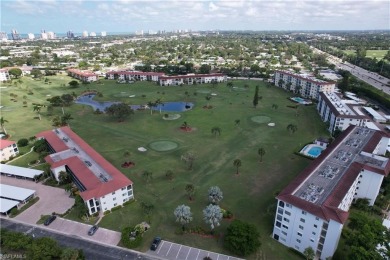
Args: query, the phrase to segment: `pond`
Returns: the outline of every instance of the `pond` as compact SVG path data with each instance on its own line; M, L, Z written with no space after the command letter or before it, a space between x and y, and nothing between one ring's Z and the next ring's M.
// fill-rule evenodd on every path
M107 101L101 102L93 100L95 94L87 94L89 95L84 95L77 98L75 102L75 103L80 104L88 105L90 106L95 110L99 109L100 111L104 111L106 108L111 106L112 105L120 102ZM193 108L194 104L190 102L166 102L162 104L152 108L154 110L160 110L166 112L181 112L189 110ZM130 105L132 109L136 110L145 108L145 105Z

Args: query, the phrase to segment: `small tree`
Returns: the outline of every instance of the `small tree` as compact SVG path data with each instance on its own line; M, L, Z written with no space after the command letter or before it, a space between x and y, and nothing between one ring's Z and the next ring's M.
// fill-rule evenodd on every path
M8 122L5 118L4 120L4 117L1 117L0 120L0 125L2 129L2 131L3 131L5 135L6 133L7 135L6 130L4 126L5 123L9 123Z
M253 106L256 108L258 104L259 98L258 92L259 88L258 84L255 89L255 92L253 100Z
M195 189L194 185L190 184L187 184L185 188L185 190L189 198L189 200L193 200L193 197L195 193Z
M256 228L253 224L248 223L238 220L234 220L231 225L227 229L227 231L224 240L224 247L235 254L242 256L246 256L251 254L255 252L261 246L260 239L260 235Z
M147 216L149 224L151 224L151 215L154 209L154 205L149 203L141 202L141 206L143 213Z
M265 149L261 147L261 148L258 149L258 154L260 157L260 162L262 162L262 159L265 154Z
M24 138L20 139L19 139L17 143L18 147L22 147L27 146L29 142L28 139Z
M180 205L175 209L174 214L176 218L176 222L178 222L182 225L182 229L184 232L185 228L185 225L190 223L193 220L191 211L190 207L183 204L184 205Z
M215 138L218 134L219 137L221 134L221 128L216 126L212 128L211 131L211 132L214 136Z
M143 175L143 176L148 184L153 178L153 173L150 171L145 170L142 175Z
M68 83L70 87L75 88L79 86L79 82L75 80L73 80Z
M209 188L208 193L208 197L210 202L215 205L219 204L219 203L223 198L223 194L221 190L218 186L213 186Z
M305 256L307 260L311 260L314 259L315 255L315 253L312 247L307 247L304 251L303 253Z
M174 174L172 170L167 170L165 173L165 174L168 179L169 180L173 180L174 176Z
M243 166L242 165L242 163L240 159L235 159L233 162L233 164L236 168L237 169L236 173L238 176L239 172L239 167Z
M109 107L106 108L105 111L107 114L112 116L113 117L117 118L119 122L121 122L123 121L132 114L134 114L134 112L132 108L128 105L124 103L116 103L118 104L114 104Z
M289 133L295 133L298 129L298 127L294 124L290 124L287 126L287 130L291 132Z
M193 166L193 162L197 159L196 158L195 154L191 152L189 152L185 153L185 154L181 156L181 159L185 161L188 165L188 170L192 170Z
M213 233L215 227L220 225L220 222L223 216L223 214L219 206L217 205L210 204L203 210L204 222L205 220L206 224L209 224L211 228L211 233Z

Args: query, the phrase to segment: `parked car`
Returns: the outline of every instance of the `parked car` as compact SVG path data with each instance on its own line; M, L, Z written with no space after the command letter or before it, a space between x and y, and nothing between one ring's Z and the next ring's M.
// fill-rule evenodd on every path
M88 234L90 236L94 235L96 231L97 231L99 227L96 225L93 226L89 229Z
M155 237L150 248L151 250L155 251L158 247L161 241L161 238L159 237Z
M56 218L56 216L54 215L52 215L46 219L44 223L45 226L47 226L51 224Z

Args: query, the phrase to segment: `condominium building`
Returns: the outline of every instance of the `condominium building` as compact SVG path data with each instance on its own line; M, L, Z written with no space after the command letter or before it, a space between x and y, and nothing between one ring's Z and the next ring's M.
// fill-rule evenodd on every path
M349 126L326 150L293 180L277 197L277 206L272 237L284 245L302 252L309 247L313 249L319 259L326 259L332 256L337 248L343 226L348 219L350 206L356 198L365 198L369 200L369 204L373 205L378 194L383 178L389 174L390 168L390 159L384 156L390 139L386 133L358 126Z
M107 211L128 201L134 198L133 189L133 182L124 175L91 147L68 127L63 127L43 132L38 134L36 138L41 138L45 139L49 147L51 154L44 158L50 165L53 176L58 180L60 172L66 172L70 175L73 182L77 187L80 195L88 208L90 214Z
M344 99L341 93L331 92L320 92L318 99L317 110L322 120L323 121L328 123L328 129L332 134L336 130L344 131L346 129L351 125L364 126L371 121L370 117L365 113L361 105L357 101L348 99Z
M189 75L167 76L163 76L159 78L159 84L160 86L164 86L181 85L186 84L190 85L195 84L200 84L216 82L226 82L228 77L224 74L220 74L216 73L218 74L195 74Z
M70 76L74 78L78 79L84 82L93 82L98 80L98 75L90 71L84 71L76 69L68 69L67 71L69 76Z
M7 161L16 156L20 153L19 152L17 145L15 141L5 140L0 140L0 161Z
M8 41L8 37L6 32L0 32L0 42L3 42L4 40L4 42Z
M10 76L8 70L6 69L0 69L0 81L2 82L10 80Z
M333 92L335 89L335 82L327 82L305 74L300 74L288 71L282 70L275 70L274 81L275 86L278 86L286 90L291 91L295 93L299 93L303 97L317 100L320 92Z
M121 80L140 81L146 81L144 80L157 82L158 81L160 77L165 75L164 73L152 72L129 71L128 71L111 71L106 73L106 78L109 79Z

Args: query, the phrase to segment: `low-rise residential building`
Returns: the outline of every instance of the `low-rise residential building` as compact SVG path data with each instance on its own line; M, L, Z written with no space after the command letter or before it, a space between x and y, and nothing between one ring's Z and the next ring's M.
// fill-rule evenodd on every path
M106 73L106 78L109 79L133 81L146 81L144 80L157 82L160 79L158 78L165 75L164 73L154 72L149 72L129 71L111 71Z
M274 74L274 85L283 88L283 89L297 93L306 98L309 98L317 100L320 92L334 92L335 88L335 82L327 82L305 74L300 74L284 70L276 70Z
M370 117L362 111L362 108L360 104L354 100L343 99L342 94L335 92L320 92L318 99L317 110L323 122L327 122L329 126L328 129L332 134L336 130L342 131L348 128L350 126L348 125L366 126L367 123L371 121Z
M389 136L383 132L357 126L349 126L334 142L284 189L277 195L277 206L272 237L284 245L302 252L308 247L312 247L318 259L326 259L332 256L337 248L343 226L348 219L350 206L355 199L361 198L368 199L369 205L373 205L378 195L383 178L389 175L390 167L390 159L384 156L389 140Z
M167 76L163 76L159 78L159 85L162 86L166 86L181 85L186 84L191 85L196 84L200 84L216 82L218 83L227 81L227 76L224 74L215 73L217 74L195 74L189 75Z
M78 79L84 82L93 82L98 80L98 75L90 71L83 71L76 69L68 69L67 71L69 76L73 77L74 78Z
M129 179L105 159L68 127L62 127L56 129L43 132L37 135L37 138L41 138L45 139L51 152L45 159L50 165L53 176L58 180L61 172L66 172L71 178L73 182L77 187L80 195L88 208L90 214L107 211L128 201L134 198L133 189L133 182Z
M14 157L18 155L19 153L18 147L15 141L5 140L0 140L0 161L7 161Z
M2 82L7 81L11 79L9 74L8 70L4 69L0 69L0 81Z

